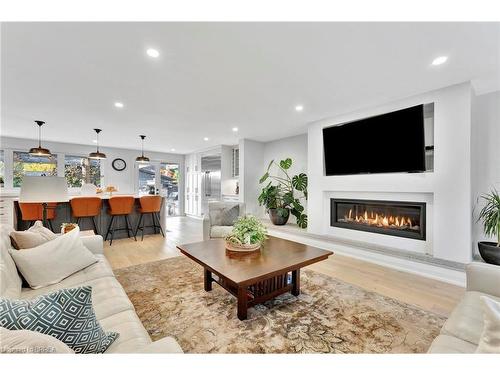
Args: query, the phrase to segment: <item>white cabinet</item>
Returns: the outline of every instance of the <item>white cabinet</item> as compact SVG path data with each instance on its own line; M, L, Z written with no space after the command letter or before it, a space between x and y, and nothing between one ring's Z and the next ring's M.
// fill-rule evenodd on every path
M232 149L232 177L235 178L239 177L239 148L236 148L236 147Z
M5 225L7 225L11 227L14 227L15 216L14 207L14 200L11 198L0 197L0 224Z
M201 184L200 171L200 163L201 159L199 154L190 154L186 156L186 160L185 174L186 178L185 189L185 212L187 215L200 216L201 209L200 190L201 192L200 182Z

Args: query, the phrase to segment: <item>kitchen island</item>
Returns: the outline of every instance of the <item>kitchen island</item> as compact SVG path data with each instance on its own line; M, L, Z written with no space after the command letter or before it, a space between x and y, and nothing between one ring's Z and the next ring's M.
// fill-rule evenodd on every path
M96 224L99 234L105 237L111 218L109 214L109 194L97 194L102 200L102 206L100 215L95 218ZM56 216L52 223L55 232L59 232L62 223L76 222L71 215L71 208L69 202L59 202L56 208ZM16 230L24 230L28 228L29 222L23 221L19 206L18 197L13 197L13 210L12 215L14 215L13 223ZM135 232L140 216L139 210L140 206L139 198L145 195L134 195L135 199L134 208L129 216L129 220L133 230ZM93 230L92 219L82 219L80 222L80 230ZM166 232L165 201L163 196L160 215L162 227ZM144 215L142 223L146 226L153 225L151 215ZM124 218L115 218L115 228L120 228L125 227ZM117 231L114 235L114 239L123 238L127 237L127 231ZM153 233L153 228L145 228L144 234L149 234ZM70 199L77 197L81 197L80 195L70 196ZM113 196L119 196L122 194L113 194Z

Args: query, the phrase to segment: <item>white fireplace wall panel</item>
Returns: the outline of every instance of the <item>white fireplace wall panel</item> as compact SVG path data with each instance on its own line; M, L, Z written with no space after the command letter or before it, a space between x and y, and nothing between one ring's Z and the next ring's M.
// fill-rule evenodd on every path
M324 192L324 202L325 207L324 214L324 222L323 233L348 240L349 239L373 244L382 247L386 246L394 249L415 252L429 255L433 255L433 197L432 193L407 193L401 192L397 193L391 192L332 192ZM426 240L419 240L388 235L330 226L330 202L331 198L347 199L386 200L397 201L420 202L426 203Z
M341 235L354 240L364 238L368 234L352 230L341 231L330 227L330 196L335 193L351 192L362 198L364 192L379 193L389 200L397 200L398 193L432 195L432 215L427 215L433 224L427 223L428 239L424 247L418 240L411 240L412 244L406 242L400 247L431 254L437 258L466 263L470 262L472 257L471 245L471 227L472 223L471 200L471 105L472 89L469 83L463 83L438 90L407 98L373 108L361 110L318 121L308 126L308 163L309 191L308 209L309 221L308 232L319 235L332 234ZM434 103L434 172L420 173L400 173L342 176L324 176L324 167L322 129L329 126L389 112L424 103ZM402 239L395 240L385 235L371 234L370 240L389 246Z

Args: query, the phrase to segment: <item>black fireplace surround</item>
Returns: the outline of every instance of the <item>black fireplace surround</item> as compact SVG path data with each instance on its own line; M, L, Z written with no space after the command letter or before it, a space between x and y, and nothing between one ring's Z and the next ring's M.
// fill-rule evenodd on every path
M426 240L426 203L420 202L348 199L343 199L331 198L331 226L343 228L377 233L420 240Z

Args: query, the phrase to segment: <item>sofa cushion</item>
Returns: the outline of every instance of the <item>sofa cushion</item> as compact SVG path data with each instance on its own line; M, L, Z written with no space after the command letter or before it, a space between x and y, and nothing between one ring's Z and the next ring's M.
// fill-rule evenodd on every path
M20 277L16 266L9 252L10 249L12 249L9 235L13 228L6 225L0 225L0 297L13 298L19 298L21 293L22 281Z
M484 319L484 328L480 338L479 344L476 353L483 353L500 354L500 303L492 299L482 295L480 298Z
M43 226L42 221L36 221L32 227L25 231L12 231L10 234L11 239L12 239L16 249L26 249L35 247L40 245L44 243L55 239L58 236L48 229Z
M127 310L120 313L112 315L101 320L100 322L103 328L107 331L119 332L120 334L119 338L112 344L111 344L106 353L132 353L137 352L151 343L151 340L147 332L143 326L134 310Z
M119 282L112 276L89 280L84 285L92 286L92 303L97 319L100 320L123 311L129 310L133 310L134 308ZM84 284L77 284L69 286L63 285L61 283L44 288L35 290L31 289L23 289L21 295L23 299L31 299L37 297L35 296L46 294L61 288L76 287Z
M52 336L29 330L10 330L0 327L0 353L21 354L70 354L75 352L61 341Z
M233 207L229 208L225 208L220 211L220 225L223 226L233 226L235 223L239 216L239 205L234 205Z
M97 262L69 276L58 283L36 289L27 288L23 288L21 292L22 298L32 298L36 296L48 293L59 289L79 286L84 285L92 285L90 282L94 280L106 277L114 277L112 269L104 255L95 255Z
M215 238L223 238L230 234L232 232L233 226L212 226L210 230L210 237Z
M433 342L430 347L428 351L430 353L440 354L455 353L474 353L477 347L477 346L467 341L465 341L453 336L443 335L439 335Z
M480 296L484 295L489 297L496 301L500 301L499 297L492 296L473 291L465 292L465 294L463 298L452 312L441 330L441 334L453 336L466 341L477 346L484 327L484 322L483 313L480 300Z
M10 253L15 262L17 267L30 286L34 289L57 283L69 276L83 269L96 262L97 258L84 246L80 237L78 228L71 231L39 246L21 251L15 250L10 250Z
M26 329L50 335L58 339L67 345L77 353L103 353L119 335L117 332L105 332L99 323L92 306L92 287L88 286L64 289L41 296L31 300L11 300L4 298L0 298L0 325L8 329Z

